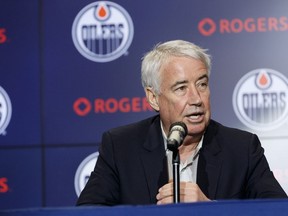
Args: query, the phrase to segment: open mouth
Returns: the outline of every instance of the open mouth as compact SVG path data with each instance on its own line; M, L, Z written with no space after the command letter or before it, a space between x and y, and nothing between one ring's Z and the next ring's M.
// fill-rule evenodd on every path
M185 116L188 117L189 120L194 120L192 121L198 120L202 120L202 118L204 115L204 113L200 112L199 113L195 113Z

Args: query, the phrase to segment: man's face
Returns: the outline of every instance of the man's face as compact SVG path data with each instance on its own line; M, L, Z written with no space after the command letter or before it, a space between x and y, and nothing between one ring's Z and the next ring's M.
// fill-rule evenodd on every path
M202 135L209 123L211 114L210 109L210 92L208 84L208 72L204 64L200 61L192 58L182 57L171 57L167 63L161 68L160 93L156 98L157 103L160 116L163 123L165 132L168 133L171 124L177 121L182 121L187 125L188 131L188 135L195 136L197 137Z

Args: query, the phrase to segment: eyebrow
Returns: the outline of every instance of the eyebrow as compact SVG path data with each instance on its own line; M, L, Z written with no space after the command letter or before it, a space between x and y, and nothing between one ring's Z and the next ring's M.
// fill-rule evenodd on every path
M205 75L200 76L198 80L201 80L207 78L209 81L209 76L207 74L203 74Z
M172 89L179 85L183 84L187 84L189 82L186 80L182 80L184 81L178 81L171 86Z
M186 80L182 80L184 81L178 81L171 86L171 88L174 88L179 85L183 84L187 84L189 82ZM208 79L209 81L209 78L207 74L203 74L205 75L200 76L197 81L204 79Z

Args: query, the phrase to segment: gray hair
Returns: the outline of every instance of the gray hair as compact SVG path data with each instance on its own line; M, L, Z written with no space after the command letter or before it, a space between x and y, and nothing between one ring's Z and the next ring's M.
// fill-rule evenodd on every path
M181 40L172 40L174 41L169 41L161 44L157 44L151 51L144 55L142 60L141 75L142 85L144 89L150 86L154 90L156 94L160 94L160 72L161 66L165 64L171 56L183 57L187 57L196 59L201 61L206 67L209 75L211 68L211 61L210 57L206 52L207 50L200 47L190 42Z

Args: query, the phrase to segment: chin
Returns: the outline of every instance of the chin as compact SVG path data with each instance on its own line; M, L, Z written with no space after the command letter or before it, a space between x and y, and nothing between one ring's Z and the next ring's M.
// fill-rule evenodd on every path
M204 134L204 133L206 129L206 128L205 124L200 124L202 125L196 125L190 126L192 125L188 126L188 133L189 135Z

